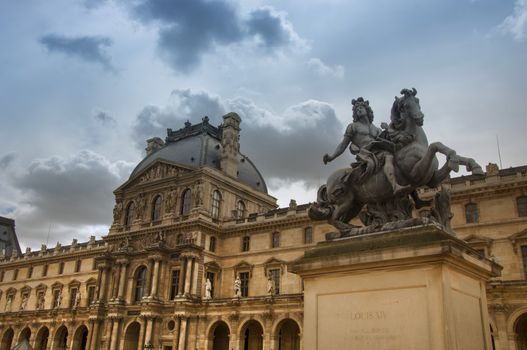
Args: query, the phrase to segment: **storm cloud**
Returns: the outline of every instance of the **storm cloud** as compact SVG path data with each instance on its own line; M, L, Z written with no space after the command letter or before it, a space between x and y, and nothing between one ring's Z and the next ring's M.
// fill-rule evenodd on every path
M252 159L267 180L279 179L283 182L301 181L310 186L317 184L320 178L339 165L343 165L352 160L347 156L342 156L335 166L324 167L321 160L324 152L332 152L345 129L336 116L334 108L330 104L314 100L309 100L290 106L280 113L274 113L259 106L247 98L222 99L203 91L197 92L190 90L173 90L170 103L163 107L151 106L145 107L137 116L132 138L140 141L137 145L140 149L144 148L146 139L154 136L165 137L167 128L180 129L187 119L196 124L206 114L213 125L219 125L222 121L221 116L231 111L238 113L242 119L241 144L241 151Z
M155 24L158 28L158 46L162 56L165 60L175 71L188 73L198 67L204 54L214 49L215 46L224 46L252 39L256 41L265 48L276 48L289 46L301 42L300 38L284 15L269 7L259 8L252 11L245 17L241 15L235 7L228 2L219 0L215 1L203 0L181 0L177 1L163 0L144 0L132 7L132 14L144 24Z
M107 37L97 36L88 36L70 37L54 34L49 34L40 38L40 43L46 47L48 51L53 52L62 53L69 56L77 58L83 61L99 64L105 69L111 71L115 71L110 58L105 49L112 45L111 39Z
M103 156L88 150L84 150L67 157L53 157L35 160L15 176L11 175L11 186L20 193L20 198L15 215L25 229L24 239L30 241L42 240L42 236L48 230L47 226L60 223L63 227L75 227L80 228L88 226L108 226L111 222L112 208L114 203L113 190L127 178L132 168L132 164L122 161L112 162Z

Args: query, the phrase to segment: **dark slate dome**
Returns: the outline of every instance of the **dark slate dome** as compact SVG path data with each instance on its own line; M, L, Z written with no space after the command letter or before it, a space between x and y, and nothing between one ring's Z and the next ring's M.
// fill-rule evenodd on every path
M165 160L196 168L204 166L220 169L220 161L222 129L221 125L218 127L210 126L208 117L204 117L201 124L192 125L187 121L184 128L174 131L171 129L167 129L167 136L165 140L165 144L148 154L136 167L131 173L130 179L154 162L159 159ZM267 188L264 179L258 170L249 158L238 152L239 157L237 178L242 183L256 190L267 194Z

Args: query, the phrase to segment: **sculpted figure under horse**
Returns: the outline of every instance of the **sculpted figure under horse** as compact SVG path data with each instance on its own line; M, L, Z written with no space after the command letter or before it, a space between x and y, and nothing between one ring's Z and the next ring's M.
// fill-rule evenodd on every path
M402 97L395 97L391 112L391 122L384 132L375 137L374 144L380 144L385 156L389 145L393 145L393 165L395 182L392 174L380 165L372 167L373 162L361 159L350 168L340 169L334 172L328 179L327 184L320 187L317 200L309 210L310 217L319 220L326 219L344 234L351 235L357 227L348 223L360 213L364 205L386 205L389 211L393 204L407 200L411 193L415 202L421 204L415 191L420 186L437 187L449 174L451 170L458 171L460 165L464 165L468 171L479 175L483 174L481 167L472 159L457 155L455 151L436 141L429 145L426 135L422 127L424 118L415 89L402 89ZM376 220L377 225L390 221L405 219L406 218L388 213L387 220ZM446 156L447 162L440 168L436 156L438 152ZM324 155L324 163L330 161L340 154L341 143L334 156ZM376 146L364 148L373 153ZM387 160L392 162L391 154Z

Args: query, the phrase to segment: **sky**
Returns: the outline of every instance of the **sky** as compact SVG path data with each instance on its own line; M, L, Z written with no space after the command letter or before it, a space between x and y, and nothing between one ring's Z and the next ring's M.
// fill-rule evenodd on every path
M496 140L499 140L502 168L527 164L525 135L527 104L527 0L308 0L304 1L216 0L29 0L0 2L0 198L0 216L14 217L21 247L39 248L41 244L69 243L72 239L87 240L90 235L105 236L112 219L113 190L127 180L133 168L144 156L145 140L153 136L166 137L166 128L180 129L186 120L196 124L208 115L213 125L220 125L222 115L232 111L242 116L241 152L250 157L265 177L269 190L283 208L293 197L299 204L315 200L317 189L332 171L353 161L348 151L329 165L322 164L322 154L333 152L351 119L351 99L363 96L373 108L376 125L389 120L390 105L402 89L416 87L425 116L424 127L430 141L441 141L463 155L474 157L483 167L490 162L501 164Z

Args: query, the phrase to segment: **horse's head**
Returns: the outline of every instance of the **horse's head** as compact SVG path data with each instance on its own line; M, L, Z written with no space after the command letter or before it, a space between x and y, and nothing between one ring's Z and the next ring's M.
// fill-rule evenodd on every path
M392 122L396 125L404 124L404 120L410 119L414 121L416 125L421 126L423 125L424 114L421 111L419 100L416 96L417 92L415 88L410 89L404 89L401 91L402 97L395 97L394 103L392 107Z

